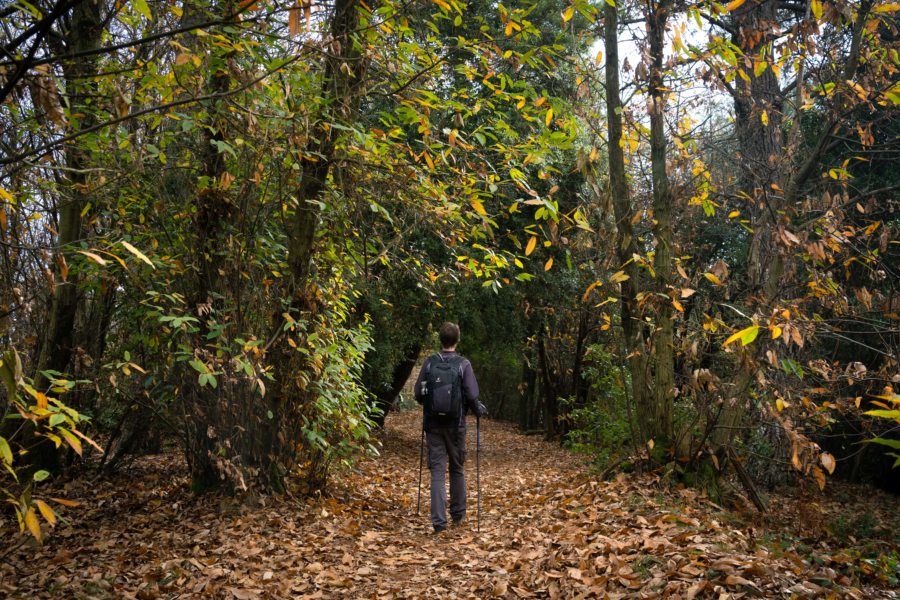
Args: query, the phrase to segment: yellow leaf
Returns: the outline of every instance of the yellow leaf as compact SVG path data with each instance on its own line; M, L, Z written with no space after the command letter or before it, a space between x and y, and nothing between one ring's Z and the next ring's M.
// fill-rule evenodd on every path
M545 120L545 124L549 127L552 121L553 117L553 109L549 108L546 114Z
M155 267L148 257L139 250L134 246L127 241L121 240L121 245L138 258L150 266L155 269Z
M627 281L630 277L623 271L619 271L615 273L610 277L610 283L617 283Z
M102 453L105 450L97 444L97 443L87 436L78 430L73 428L71 431L77 436L90 445L95 449Z
M736 211L733 211L728 214L728 218L731 219L735 218L739 216L740 216L740 211L734 210Z
M761 121L764 126L767 126L769 121L767 111L763 110L760 116Z
M782 328L778 326L770 326L770 330L772 339L775 340L779 338L781 336L782 332Z
M525 255L528 256L533 252L536 246L537 242L537 236L532 236L528 242L525 249Z
M833 474L836 466L836 461L833 455L824 451L820 456L820 461L823 466L828 472L829 474Z
M482 202L479 200L474 198L470 200L472 206L477 213L482 216L486 216L487 214Z
M707 272L708 273L702 273L704 277L711 282L716 285L722 285L722 283L720 279L715 275Z
M768 64L765 60L757 62L754 68L754 76L758 78L763 74L768 66Z
M525 106L526 100L524 96L520 96L518 101L516 105L517 109L521 109Z
M56 514L53 510L47 503L42 500L36 500L35 503L41 513L47 522L51 525L55 525L57 518Z
M512 34L513 28L513 21L509 20L506 24L504 31L504 32L506 36L510 36Z
M78 438L74 434L67 429L61 428L58 431L66 441L79 456L81 456L83 451L81 443Z
M781 398L777 398L776 401L776 407L779 412L783 411L787 406L790 406Z
M814 15L817 20L821 20L823 13L823 8L822 3L818 0L811 0L811 9Z
M443 0L433 0L435 4L436 4L441 8L448 12L451 11L451 7L448 3Z
M546 262L544 266L544 271L548 271L552 268L553 262L553 257L550 257Z
M599 50L595 58L595 64L599 66L603 59L603 49Z
M574 5L568 7L562 14L563 23L567 23L574 15L575 8Z
M96 262L102 266L106 265L107 261L98 255L94 253L86 251L79 250L78 252L86 256Z
M889 3L873 8L871 12L878 13L884 13L900 11L900 4L894 3Z
M733 342L739 340L741 341L742 346L746 346L753 341L757 337L760 326L758 325L753 325L737 332L732 335L724 342L723 347L728 345Z
M40 525L38 521L37 516L33 507L29 507L25 514L24 521L25 525L29 531L38 542L42 541Z
M734 0L728 4L724 7L724 11L729 12L735 10L744 4L746 0Z
M653 439L651 439L647 441L647 445L650 450L652 450L653 449L655 444Z

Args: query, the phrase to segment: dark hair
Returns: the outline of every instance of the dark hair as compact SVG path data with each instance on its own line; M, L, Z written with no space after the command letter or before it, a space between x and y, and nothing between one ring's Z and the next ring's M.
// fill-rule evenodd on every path
M443 348L450 348L455 346L458 344L460 337L460 332L459 327L455 324L450 322L446 322L440 327L439 334L439 338Z

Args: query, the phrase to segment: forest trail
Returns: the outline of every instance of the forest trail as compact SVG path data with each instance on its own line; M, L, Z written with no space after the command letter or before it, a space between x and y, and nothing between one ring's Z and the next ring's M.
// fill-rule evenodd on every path
M54 492L81 500L81 506L67 511L72 524L58 526L43 548L22 546L0 564L0 598L221 598L225 599L414 598L693 598L785 597L894 598L877 580L864 587L845 575L854 559L823 542L811 547L781 547L747 515L722 509L691 490L661 489L658 479L620 476L614 483L591 479L573 455L534 436L519 435L511 425L488 421L482 423L481 483L482 503L481 532L476 531L475 426L470 418L468 451L469 517L467 525L434 536L428 518L427 466L423 475L422 512L415 514L421 428L419 413L407 412L388 416L381 458L365 460L353 474L333 486L327 498L263 500L253 509L211 497L193 498L173 456L142 460L123 476L93 487L79 480ZM799 509L774 506L774 511Z

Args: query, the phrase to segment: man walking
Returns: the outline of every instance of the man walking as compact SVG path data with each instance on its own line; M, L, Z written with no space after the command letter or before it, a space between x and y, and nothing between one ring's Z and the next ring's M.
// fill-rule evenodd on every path
M415 397L417 402L423 405L423 426L427 440L428 454L428 466L431 473L430 495L431 501L431 519L435 534L447 529L447 499L445 476L449 462L450 482L450 514L454 525L460 525L466 518L466 485L464 471L464 464L466 456L466 414L470 409L479 417L486 415L486 408L478 399L479 391L471 363L455 351L460 338L459 326L449 322L443 324L439 331L439 338L442 348L441 352L428 358L420 372L415 385Z

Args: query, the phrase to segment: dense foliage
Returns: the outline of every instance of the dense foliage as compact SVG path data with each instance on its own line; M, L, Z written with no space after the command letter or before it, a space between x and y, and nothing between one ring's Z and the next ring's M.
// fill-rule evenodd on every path
M336 468L375 448L371 437L444 319L458 321L492 413L591 453L604 465L667 463L671 472L717 495L719 474L732 465L761 509L758 484L776 485L792 471L825 485L826 472L860 476L881 469L881 448L855 444L869 438L896 451L900 376L898 208L898 5L881 0L566 2L526 0L513 5L445 0L414 2L201 0L193 2L45 0L1 7L0 106L0 374L4 380L0 486L24 528L40 538L39 512L50 525L57 519L39 484L56 474L82 467L114 469L130 456L175 440L183 452L196 490L284 490L287 481L320 491Z

